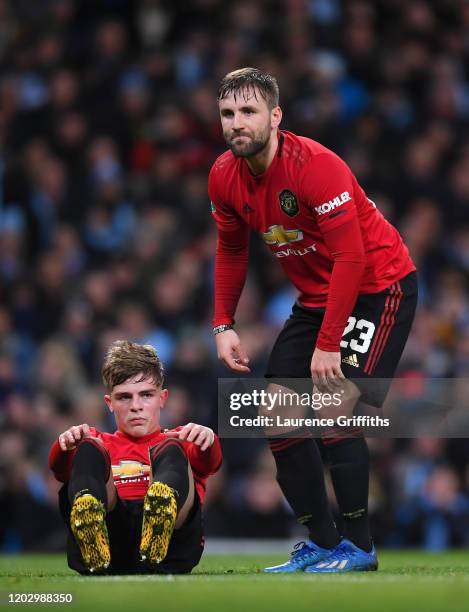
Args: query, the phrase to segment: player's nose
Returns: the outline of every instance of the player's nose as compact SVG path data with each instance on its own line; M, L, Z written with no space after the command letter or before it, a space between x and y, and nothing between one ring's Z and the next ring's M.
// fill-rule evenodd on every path
M233 130L234 130L238 131L244 127L243 118L241 113L234 113L232 126Z
M132 399L131 408L134 411L139 411L143 409L143 405L142 398L141 398L137 396Z

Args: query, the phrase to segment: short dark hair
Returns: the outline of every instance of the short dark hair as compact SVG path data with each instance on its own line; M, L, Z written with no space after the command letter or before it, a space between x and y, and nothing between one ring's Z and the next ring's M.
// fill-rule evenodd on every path
M237 95L244 90L253 90L257 90L265 100L270 110L279 105L279 86L274 76L263 72L256 68L246 67L228 73L222 80L220 86L217 99L219 101L231 94Z
M141 381L151 379L157 387L162 387L164 382L164 371L163 366L153 346L149 345L142 345L128 341L115 341L109 348L105 357L102 369L103 382L107 390L111 393L115 386L123 383L127 380L141 374Z

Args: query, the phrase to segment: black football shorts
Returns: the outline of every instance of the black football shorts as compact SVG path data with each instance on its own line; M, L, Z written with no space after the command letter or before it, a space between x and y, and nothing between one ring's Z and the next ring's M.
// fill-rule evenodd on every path
M417 274L413 272L378 293L360 295L344 329L341 344L341 367L346 378L354 380L361 392L361 401L379 408L384 402L409 334L414 317L418 297ZM275 343L270 356L265 377L271 379L301 378L306 379L311 378L310 365L312 356L325 312L325 308L307 308L297 303L293 307L291 316L286 322Z
M140 561L139 552L143 511L143 500L123 500L119 498L113 511L109 512L106 517L106 522L110 541L111 561L107 574L182 574L189 573L199 562L203 552L204 543L201 506L198 494L195 490L194 505L186 523L179 529L174 531L171 539L166 558L153 570ZM70 506L66 484L59 490L59 505L61 514L68 528L67 549L67 558L69 567L82 574L90 574L82 560L81 554L70 528Z

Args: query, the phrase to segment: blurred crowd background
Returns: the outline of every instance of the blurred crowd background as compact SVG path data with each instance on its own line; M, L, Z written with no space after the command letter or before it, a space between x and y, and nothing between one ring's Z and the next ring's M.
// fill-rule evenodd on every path
M217 427L216 379L227 374L216 358L211 330L213 267L215 235L207 193L207 171L224 148L215 99L219 78L235 68L252 65L273 73L280 82L283 128L316 139L345 158L369 196L401 232L419 269L421 305L400 367L402 377L468 377L469 373L469 39L469 4L463 0L231 0L41 0L0 0L0 551L63 550L65 533L56 505L57 484L47 468L48 449L59 432L83 421L108 431L114 428L103 402L100 369L104 352L112 340L126 338L155 345L165 365L170 396L163 418L164 427L194 421ZM370 509L376 542L381 546L420 546L434 550L469 545L468 440L421 439L371 440L372 466ZM262 440L223 440L224 467L210 482L206 507L206 529L209 536L271 538L301 535L276 483L271 457ZM251 359L252 375L261 377L269 350L296 296L266 247L253 237L250 272L237 317L237 326Z

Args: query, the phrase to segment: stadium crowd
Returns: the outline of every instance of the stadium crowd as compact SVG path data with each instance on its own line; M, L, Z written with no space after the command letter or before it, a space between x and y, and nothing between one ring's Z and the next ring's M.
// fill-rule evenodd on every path
M260 66L278 77L284 114L282 128L310 137L333 149L347 161L369 196L402 233L419 271L420 303L415 325L401 364L400 376L464 379L469 376L469 51L469 4L461 0L257 0L188 0L179 3L166 0L45 0L38 2L0 0L0 551L62 550L66 538L56 502L57 485L46 465L51 440L72 424L87 422L102 430L114 427L103 402L99 368L105 350L115 338L154 344L165 364L170 397L162 419L167 427L193 420L217 428L217 377L227 376L215 355L210 323L215 232L207 194L207 176L211 163L224 149L215 99L218 82L228 71L246 65ZM378 545L421 546L434 550L469 545L469 446L466 439L370 439L373 464L369 508ZM272 460L263 440L223 440L224 466L207 490L206 534L227 537L285 537L300 534L275 482ZM252 244L250 272L237 317L237 326L251 360L252 376L262 377L269 349L295 298L276 261L255 237Z

